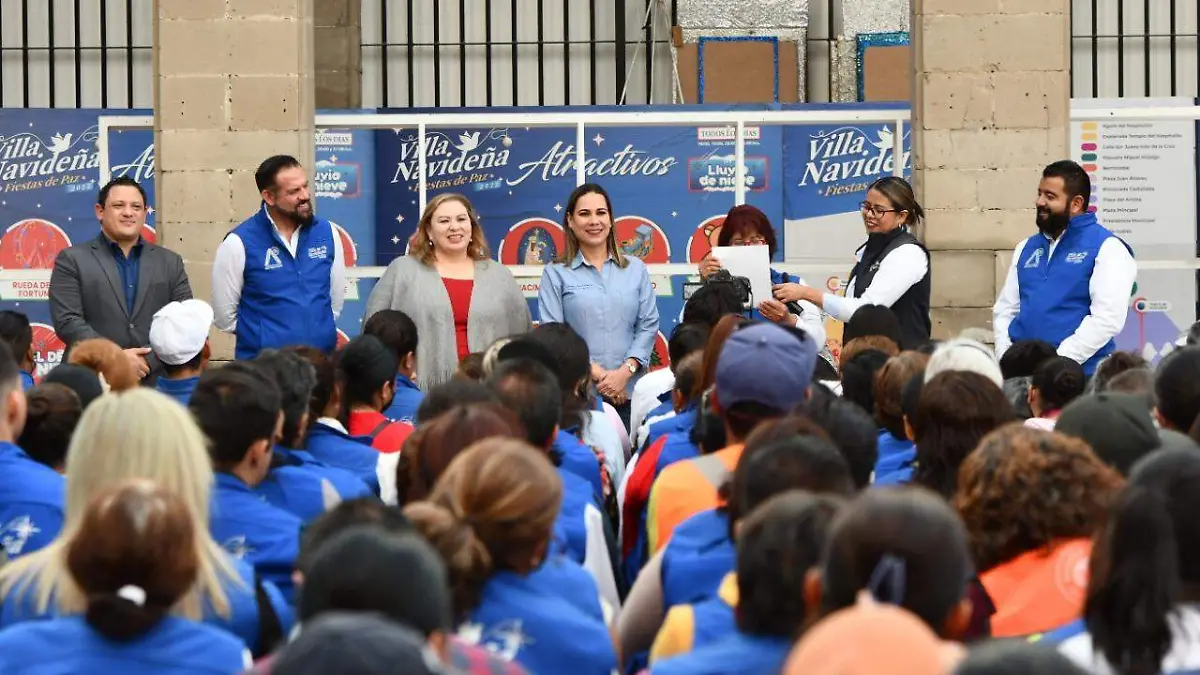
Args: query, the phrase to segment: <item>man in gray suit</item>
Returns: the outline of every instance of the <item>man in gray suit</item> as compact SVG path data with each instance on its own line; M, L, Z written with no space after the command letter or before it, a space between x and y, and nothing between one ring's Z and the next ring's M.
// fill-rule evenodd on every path
M149 346L149 332L154 314L170 302L191 299L192 293L181 256L141 239L147 212L146 191L130 177L117 177L101 188L95 210L102 231L95 239L69 247L58 254L51 277L49 301L54 329L70 350L75 343L92 338L106 338L121 346L141 377L156 376L161 369Z

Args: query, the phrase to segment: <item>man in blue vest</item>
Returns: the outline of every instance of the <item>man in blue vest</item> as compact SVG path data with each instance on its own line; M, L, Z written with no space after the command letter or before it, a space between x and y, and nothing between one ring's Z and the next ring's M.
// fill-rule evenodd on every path
M328 354L334 350L337 337L335 319L342 309L345 290L345 268L341 239L331 222L316 218L306 171L293 156L277 155L263 161L254 176L263 201L261 209L229 233L215 254L213 274L213 306L216 326L223 331L236 333L236 359L251 359L263 349L297 345L313 346Z
M1052 162L1043 172L1036 202L1038 232L1016 246L1005 284L994 306L995 353L1000 356L1014 341L1036 339L1055 345L1059 354L1081 363L1089 377L1100 361L1115 350L1114 338L1124 327L1137 268L1131 248L1115 234L1100 225L1094 213L1089 210L1091 187L1087 172L1073 161Z

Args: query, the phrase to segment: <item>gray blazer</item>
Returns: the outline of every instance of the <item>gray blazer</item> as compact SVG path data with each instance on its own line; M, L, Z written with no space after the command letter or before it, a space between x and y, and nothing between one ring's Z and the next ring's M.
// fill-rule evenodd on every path
M458 362L453 314L449 298L442 279L435 268L409 256L401 256L392 261L370 294L363 321L382 309L395 309L403 312L413 320L418 330L417 372L421 388L427 390L450 379L456 370ZM499 338L528 332L532 326L528 304L510 271L494 260L477 261L468 320L468 345L471 352L481 352Z
M102 337L111 340L123 348L148 347L150 326L154 314L168 303L192 298L192 293L182 259L178 254L147 242L143 244L139 266L138 286L133 307L127 308L118 267L102 233L90 241L71 246L58 254L51 277L49 302L54 329L69 350L73 344L86 339ZM158 364L156 359L148 359L153 371Z

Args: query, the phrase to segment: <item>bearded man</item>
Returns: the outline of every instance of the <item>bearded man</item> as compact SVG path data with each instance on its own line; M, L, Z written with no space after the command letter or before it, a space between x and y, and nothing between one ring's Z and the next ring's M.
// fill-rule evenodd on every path
M307 173L294 156L278 155L265 159L254 174L262 200L260 209L226 236L216 253L213 270L213 297L214 323L219 330L236 333L236 359L252 359L263 349L302 345L314 347L329 355L335 349L337 337L335 320L342 308L345 292L345 268L341 239L331 222L316 218Z
M996 352L999 357L1014 341L1036 339L1055 344L1058 354L1079 362L1090 377L1099 362L1115 350L1114 338L1124 326L1138 269L1131 249L1123 240L1099 224L1091 204L1091 184L1087 172L1073 161L1052 162L1043 172L1035 201L1038 231L1016 246L1007 279L993 308Z

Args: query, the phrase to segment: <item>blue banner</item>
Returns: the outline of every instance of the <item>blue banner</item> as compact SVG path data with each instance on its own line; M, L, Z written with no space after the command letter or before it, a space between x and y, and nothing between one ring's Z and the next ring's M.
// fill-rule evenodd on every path
M59 250L94 237L98 231L98 221L94 213L99 159L95 145L97 130L97 110L58 110L6 109L0 112L0 222L0 268L7 270L51 270ZM17 310L27 315L34 327L34 348L38 374L43 373L61 361L63 345L52 329L48 307L49 281L9 280L0 284L0 307Z
M589 127L585 157L587 180L603 185L613 201L616 235L622 249L650 264L696 262L708 252L717 228L733 202L734 149L732 128L702 127L640 128ZM541 264L551 261L564 249L564 208L575 183L575 129L534 129L494 128L429 131L425 151L428 197L449 191L465 194L479 212L486 237L496 259L506 264ZM418 141L414 129L377 131L380 226L376 234L379 265L405 252L418 222ZM747 129L746 163L748 182L747 201L762 208L775 223L782 223L782 201L777 172L782 160L780 129L751 127Z
M375 234L376 224L376 186L374 144L374 132L368 130L318 129L316 135L315 165L310 172L310 184L319 216L332 222L341 240L346 267L375 265L376 256ZM374 279L351 280L347 282L346 301L337 322L340 343L359 333L367 298L375 283Z

